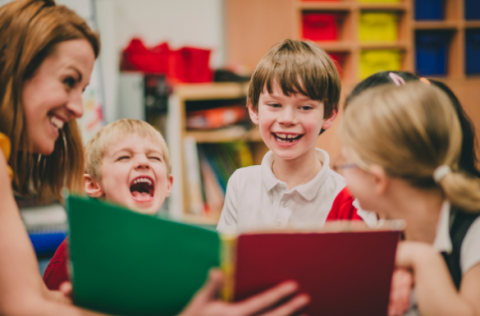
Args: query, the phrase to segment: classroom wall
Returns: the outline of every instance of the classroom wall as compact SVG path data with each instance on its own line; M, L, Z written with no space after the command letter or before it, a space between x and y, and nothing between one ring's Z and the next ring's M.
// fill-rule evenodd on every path
M147 45L154 45L167 40L173 49L188 45L212 49L211 66L217 67L223 64L224 57L223 30L223 0L125 0L96 0L96 9L98 25L101 34L102 46L101 58L104 81L106 109L106 119L108 123L115 119L117 92L119 56L121 51L129 42L132 37L141 37Z

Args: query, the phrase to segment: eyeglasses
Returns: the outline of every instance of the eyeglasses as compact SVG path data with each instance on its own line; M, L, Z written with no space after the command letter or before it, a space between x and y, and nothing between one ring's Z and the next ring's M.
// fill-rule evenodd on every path
M333 170L341 174L343 170L347 169L351 169L358 168L358 165L354 163L348 162L346 162L344 158L342 156L338 156L335 160L333 164Z

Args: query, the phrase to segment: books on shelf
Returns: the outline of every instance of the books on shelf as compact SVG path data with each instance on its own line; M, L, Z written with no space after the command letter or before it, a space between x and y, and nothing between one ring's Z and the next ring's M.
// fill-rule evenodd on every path
M224 202L228 180L235 170L239 168L249 166L253 164L252 154L248 145L244 142L223 143L211 144L196 144L196 150L193 149L194 139L186 137L185 145L192 147L185 151L188 195L189 207L190 212L194 214L201 214L197 212L199 203L200 191L201 195L204 212L214 217L219 217ZM197 181L197 174L199 177L201 181Z
M212 229L137 213L121 207L94 199L72 196L67 196L66 203L69 219L69 260L75 304L86 308L111 314L132 315L177 315L205 281L209 269L221 265L226 275L225 297L234 301L241 300L287 280L296 280L300 286L300 291L311 295L311 303L303 312L313 315L378 315L386 313L396 248L402 228L386 221L383 227L372 229L349 222L328 224L323 229L269 231L245 233L237 236L221 236Z

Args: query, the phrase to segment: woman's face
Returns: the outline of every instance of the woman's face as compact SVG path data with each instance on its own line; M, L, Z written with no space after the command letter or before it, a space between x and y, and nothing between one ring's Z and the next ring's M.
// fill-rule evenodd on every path
M52 153L59 134L59 130L63 128L64 124L73 119L80 118L83 114L82 93L89 82L95 60L93 48L87 40L79 39L59 43L54 50L43 62L37 70L33 77L25 81L23 91L23 103L27 127L27 131L31 146L30 151L44 155L48 155Z

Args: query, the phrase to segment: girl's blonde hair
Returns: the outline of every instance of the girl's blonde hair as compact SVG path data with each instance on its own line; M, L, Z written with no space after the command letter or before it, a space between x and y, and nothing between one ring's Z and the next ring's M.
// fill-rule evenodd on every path
M400 178L419 188L433 188L439 185L448 201L466 211L478 212L480 208L480 180L469 177L458 171L458 163L462 141L462 134L459 121L447 95L436 87L417 82L398 87L392 84L384 85L367 90L352 100L345 112L340 128L341 137L344 145L360 168L368 171L369 165L377 165L382 167L388 176ZM448 165L452 170L436 184L432 175L440 165Z
M41 63L55 50L57 44L66 41L77 39L86 39L91 45L97 58L100 47L98 35L92 31L85 21L75 13L64 6L57 6L53 0L17 0L0 7L0 131L10 138L12 145L11 155L8 163L14 173L13 186L15 191L22 196L35 196L40 200L61 199L61 191L64 186L73 191L83 191L83 173L84 163L81 136L76 121L72 120L65 124L55 144L55 148L52 154L47 156L29 152L30 144L27 131L22 98L23 88L26 81L34 76Z

